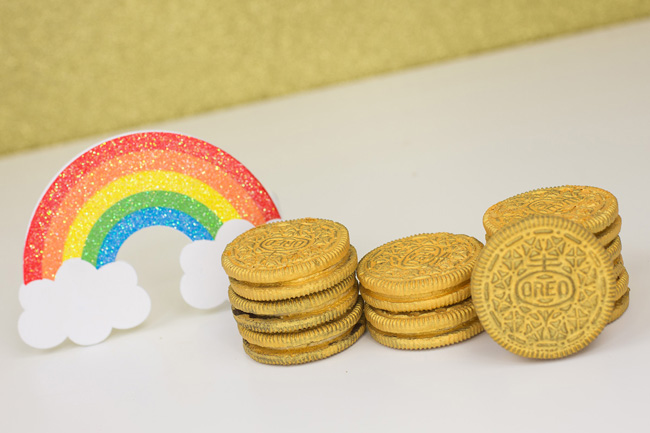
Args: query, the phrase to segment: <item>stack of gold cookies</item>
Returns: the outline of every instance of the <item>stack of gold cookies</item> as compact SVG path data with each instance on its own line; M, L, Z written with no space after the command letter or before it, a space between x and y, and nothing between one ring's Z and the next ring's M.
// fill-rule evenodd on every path
M629 303L629 275L624 266L621 254L622 248L621 240L619 236L622 221L618 211L618 203L616 197L608 191L599 188L588 186L570 186L564 186L538 189L520 194L502 201L490 207L483 216L483 224L486 231L486 241L503 228L531 215L553 215L565 218L582 226L595 235L599 243L607 252L612 261L616 277L615 294L616 301L609 322L610 323L617 319L627 310Z
M354 275L357 264L356 250L350 245L348 230L342 225L332 221L308 218L267 224L250 230L239 236L225 248L221 263L230 280L229 297L247 355L257 361L265 364L287 365L300 364L325 358L342 351L358 340L365 330L362 299L358 295L358 286Z
M376 341L391 348L404 349L427 349L453 344L470 338L483 330L470 299L470 276L477 257L483 246L477 239L468 236L445 233L417 235L389 242L369 252L359 263L357 271L362 296L366 304L365 314L370 334Z

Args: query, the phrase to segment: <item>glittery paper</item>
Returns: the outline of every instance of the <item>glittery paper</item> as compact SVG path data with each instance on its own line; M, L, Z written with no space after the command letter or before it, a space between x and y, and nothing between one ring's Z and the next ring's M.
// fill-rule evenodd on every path
M168 225L169 216L189 215L214 237L215 221L223 222L235 218L245 219L256 225L279 217L276 207L264 188L246 167L222 150L198 139L171 133L152 132L126 135L106 142L88 150L63 169L46 191L35 211L26 240L24 260L24 283L43 278L52 279L63 261L75 257L83 257L87 245L90 257L107 243L96 233L105 233L118 224L117 216L128 217L124 209L142 210L147 208L164 207L177 210L176 214L158 213L160 225ZM153 191L170 193L166 196L155 194L142 194ZM215 217L205 216L206 207ZM121 244L110 247L116 252ZM116 240L126 240L116 235Z

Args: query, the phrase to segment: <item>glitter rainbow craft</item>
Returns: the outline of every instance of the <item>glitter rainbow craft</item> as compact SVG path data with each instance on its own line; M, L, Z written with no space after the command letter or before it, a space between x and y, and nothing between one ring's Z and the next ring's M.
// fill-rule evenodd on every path
M76 158L60 172L46 190L36 208L29 226L24 252L24 283L18 293L24 311L19 320L19 334L28 345L40 348L54 347L68 338L79 345L95 344L106 338L113 328L122 329L132 328L146 319L150 309L150 298L138 285L135 270L126 263L115 261L120 248L132 234L150 226L167 226L182 232L192 241L181 253L181 266L185 272L181 285L181 293L186 302L197 308L211 308L227 300L227 276L215 264L225 244L244 231L280 217L276 207L266 190L246 167L223 150L199 139L168 132L142 132L116 137L91 148Z
M181 231L192 240L212 239L223 222L233 219L245 219L257 226L280 216L270 196L248 169L226 152L204 141L178 134L162 132L149 132L122 136L100 144L86 151L61 171L46 191L36 209L30 225L24 252L24 283L45 278L52 279L63 262L68 259L79 257L98 267L114 261L119 248L130 235L143 228L155 225L169 226Z

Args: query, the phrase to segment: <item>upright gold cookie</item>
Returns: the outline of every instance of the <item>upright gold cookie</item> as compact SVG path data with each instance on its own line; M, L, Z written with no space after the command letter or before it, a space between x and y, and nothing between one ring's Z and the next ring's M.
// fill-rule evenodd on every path
M230 278L251 283L275 283L303 278L323 270L341 261L349 255L349 233L343 225L329 220L306 218L262 225L248 231L238 237L225 248L222 258L222 266Z
M559 216L579 224L592 233L597 233L605 229L613 223L618 213L618 204L614 195L609 192L599 188L588 186L561 186L557 187L538 189L520 194L500 202L490 207L483 216L483 224L488 235L491 236L504 227L530 215L552 215Z
M419 234L387 243L373 250L360 260L357 270L358 278L363 287L372 292L395 296L408 296L416 294L430 293L439 290L444 290L468 280L477 257L483 246L481 242L469 236L446 233L436 233L434 234Z
M497 232L486 245L477 261L471 280L472 297L477 314L487 333L502 346L512 352L530 358L560 358L579 351L596 338L610 319L615 299L615 278L611 259L594 235L578 224L563 218L547 215L536 215L524 219Z

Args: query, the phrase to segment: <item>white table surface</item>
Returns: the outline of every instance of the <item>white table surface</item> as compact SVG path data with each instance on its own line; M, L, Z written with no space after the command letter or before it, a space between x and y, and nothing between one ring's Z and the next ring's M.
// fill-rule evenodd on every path
M647 320L650 303L650 199L650 21L646 20L518 47L217 112L143 127L178 131L219 145L245 164L279 199L284 218L309 216L333 219L346 225L361 256L386 241L421 232L449 231L483 238L482 215L489 206L514 194L539 187L567 184L595 185L611 191L619 198L625 264L631 276L631 307L621 319L609 326L586 350L563 360L545 362L522 359L501 348L484 333L462 344L428 351L397 351L379 345L367 334L350 349L326 360L297 367L276 367L257 364L245 355L228 304L206 312L184 305L178 289L181 272L177 254L189 240L171 229L151 228L129 238L117 258L131 262L153 301L152 314L135 330L116 332L99 346L81 347L68 343L47 352L28 347L17 337L16 322L21 311L16 294L22 281L22 251L27 225L36 202L52 177L79 152L112 134L89 138L50 149L0 158L0 202L4 203L0 231L0 273L4 287L0 294L0 432L83 432L350 431L354 429L388 431L647 431L650 411L650 328Z

